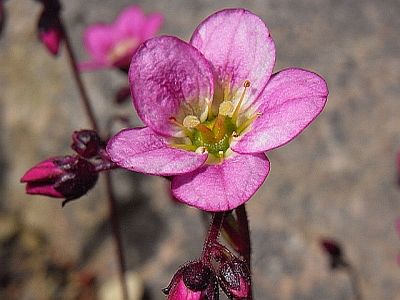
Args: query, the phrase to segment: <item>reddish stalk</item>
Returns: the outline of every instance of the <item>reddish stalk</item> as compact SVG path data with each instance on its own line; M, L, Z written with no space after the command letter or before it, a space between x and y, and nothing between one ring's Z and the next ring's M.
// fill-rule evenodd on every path
M116 253L118 258L119 274L123 298L125 300L129 299L128 289L125 276L126 271L125 258L123 250L122 238L120 231L120 223L117 210L117 203L115 198L111 175L109 172L105 172L106 186L106 190L108 198L109 212L111 225L115 243ZM60 21L64 36L64 40L69 60L73 73L74 78L77 85L84 108L93 129L99 133L99 128L89 97L77 66L77 62L75 54L73 50L69 36L65 26L60 18Z
M249 225L245 204L241 204L236 210L237 220L239 229L242 239L242 243L240 243L241 248L240 252L243 256L246 262L251 276L251 245L250 234ZM249 299L252 299L252 288L250 288L250 292Z
M212 215L212 219L209 228L206 239L204 245L201 257L202 261L207 262L209 261L209 254L210 252L208 251L217 241L223 221L225 213L226 212L217 212Z

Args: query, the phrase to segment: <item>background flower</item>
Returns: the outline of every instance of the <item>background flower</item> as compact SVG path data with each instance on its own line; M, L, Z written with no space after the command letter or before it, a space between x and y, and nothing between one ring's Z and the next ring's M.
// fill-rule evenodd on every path
M113 23L109 24L97 24L89 26L85 31L84 36L84 44L87 51L92 57L90 61L81 63L79 67L83 71L94 70L104 68L116 67L127 70L129 66L130 60L137 47L145 40L154 36L158 31L163 21L162 15L158 13L153 13L147 16L143 12L139 6L131 6L124 9Z

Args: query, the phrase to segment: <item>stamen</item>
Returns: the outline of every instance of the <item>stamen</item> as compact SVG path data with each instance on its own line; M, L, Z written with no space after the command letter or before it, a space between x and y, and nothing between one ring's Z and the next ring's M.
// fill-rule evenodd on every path
M230 99L231 83L232 76L230 74L227 79L224 81L223 100L225 101L229 101Z
M239 101L232 115L232 120L234 124L236 124L239 114L240 110L244 97L245 94L248 87L250 87L250 82L249 80L245 80L243 84L244 88L244 89L241 96Z
M195 151L196 153L201 154L208 152L207 151L207 149L205 147L202 146L198 147Z
M260 112L256 113L248 119L243 123L241 124L237 130L239 135L245 130L246 130L249 125L251 125L255 119L262 115L262 113L258 113Z
M182 124L177 121L175 117L170 117L169 120L171 123L177 126L182 129L183 133L188 137L192 137L193 134L190 129L186 127Z
M224 101L220 104L219 109L219 115L225 116L229 116L232 112L234 108L234 107L231 101Z
M200 120L195 116L191 115L189 115L185 117L183 121L183 126L190 129L194 128L200 124Z
M191 151L197 151L197 147L195 145L183 144L179 144L174 143L170 144L171 147L184 150Z

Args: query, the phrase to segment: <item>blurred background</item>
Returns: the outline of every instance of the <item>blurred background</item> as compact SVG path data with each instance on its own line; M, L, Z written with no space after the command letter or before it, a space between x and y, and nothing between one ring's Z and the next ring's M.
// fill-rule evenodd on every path
M343 271L332 272L319 245L320 237L332 237L342 244L348 258L359 272L362 292L365 299L400 299L400 267L396 262L400 242L394 228L395 219L400 216L400 189L396 182L396 153L400 148L400 38L400 2L396 0L321 1L317 0L278 1L252 0L243 1L179 0L155 1L98 0L63 0L63 15L80 62L88 58L82 44L82 32L87 25L97 22L111 22L125 6L138 3L146 13L157 11L165 15L165 21L161 32L188 40L199 22L212 13L225 7L244 7L259 15L267 24L276 43L277 55L276 71L286 67L296 66L315 71L327 80L330 92L328 103L323 113L304 133L287 145L269 153L272 169L264 185L247 204L253 242L253 281L256 299L353 299L349 279ZM14 0L5 2L7 17L0 44L0 299L117 299L117 294L107 298L104 291L118 290L116 257L107 217L108 213L103 180L86 196L61 208L61 200L25 195L25 186L18 181L27 169L48 157L72 153L69 148L71 132L88 126L63 48L57 58L51 57L37 40L36 25L41 6L35 1ZM132 299L151 299L165 299L160 290L167 285L178 266L200 255L204 233L204 226L198 210L170 202L167 182L161 178L115 170L113 178L117 189L123 237L131 283L139 296L132 295ZM83 74L103 130L112 115L121 113L130 117L132 124L140 124L130 103L118 106L113 103L114 93L128 82L125 75L115 69ZM115 123L113 130L121 129L123 124Z

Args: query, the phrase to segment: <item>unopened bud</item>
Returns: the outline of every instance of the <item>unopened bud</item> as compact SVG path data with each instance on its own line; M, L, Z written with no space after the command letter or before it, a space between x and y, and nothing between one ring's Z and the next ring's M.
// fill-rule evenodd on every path
M347 264L345 261L342 248L338 242L332 239L322 239L320 242L321 247L324 252L328 255L331 269L337 269L337 268L346 266Z
M38 33L39 39L45 46L52 55L58 55L60 45L63 38L63 33L62 28L59 17L59 11L51 7L49 8L44 8L39 18L38 27Z
M92 158L98 155L99 152L103 146L99 136L96 131L92 130L79 130L81 131L76 131L72 134L72 138L73 142L71 148L75 151L81 156L85 158Z
M219 269L217 275L220 285L226 294L230 299L248 299L250 292L251 286L250 273L245 262L237 258L236 258L222 264Z
M188 264L182 267L177 271L168 287L163 290L164 293L168 295L168 300L188 299L195 300L217 300L219 296L218 286L215 275L210 268L200 261L196 261Z
M26 192L29 194L36 194L65 199L63 205L67 202L79 198L85 194L94 186L98 179L98 175L93 164L77 156L63 156L49 159L41 162L27 171L21 179L21 183L26 183Z

